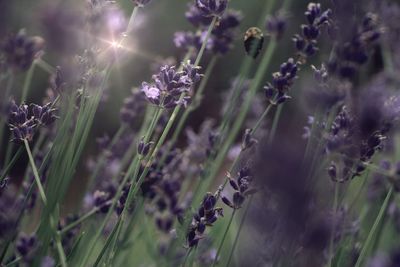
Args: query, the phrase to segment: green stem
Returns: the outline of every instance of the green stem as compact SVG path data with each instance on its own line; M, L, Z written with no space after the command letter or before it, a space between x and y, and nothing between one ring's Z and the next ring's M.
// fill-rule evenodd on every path
M41 58L39 58L35 61L37 65L37 66L44 70L45 71L50 74L54 74L56 71L56 69Z
M186 253L183 263L182 262L182 267L187 267L186 264L187 266L187 262L189 258L189 256L192 250L192 248L189 248Z
M272 126L271 131L268 138L268 142L270 145L273 141L274 140L277 129L278 124L281 114L283 108L283 104L281 104L277 109L276 113L275 113Z
M225 266L227 267L231 266L230 264L236 247L238 243L239 237L245 222L252 202L254 197L254 195L251 195L249 200L247 204L242 218L240 222L238 230L236 234L235 239L231 248L230 251L229 255L228 260Z
M218 258L221 252L223 245L225 241L231 225L233 221L234 216L236 212L236 209L234 209L232 213L226 228L222 239L218 248L217 251L216 255L213 262L212 267L213 267L217 264Z
M3 106L8 100L9 96L13 86L14 80L14 75L11 73L9 76L6 87L6 92L5 90L4 99L2 100ZM4 132L6 125L6 120L5 116L2 116L0 120L0 151L2 151L2 147ZM6 162L5 163L6 165Z
M36 184L37 184L38 190L42 200L42 201L46 207L47 205L47 198L40 180L39 174L35 162L34 164L34 159L28 142L25 138L23 141L24 141L25 146L29 159L34 176ZM53 216L50 216L50 223L55 232L55 238L57 250L58 252L62 267L66 267L66 259L64 251L62 247L60 236L56 230L56 224Z
M101 233L110 217L117 202L121 195L123 188L132 174L138 167L140 162L138 157L136 157L130 165L127 172L124 177L122 182L119 187L110 207L108 212L102 224L95 234L94 240L91 245L86 256L83 261L81 266L86 266L86 263L94 248L95 244L100 237ZM162 113L160 108L157 108L156 113L151 122L148 131L145 137L148 141ZM107 248L103 247L102 252L97 256L96 262L100 262L101 259L106 249ZM107 239L105 247L109 245L110 239L114 237L111 234ZM119 226L122 216L120 216L118 222L114 227L114 229ZM122 213L124 213L124 211L129 204L127 201ZM136 182L135 187L139 184ZM130 179L134 179L137 177L133 177ZM133 187L131 186L130 193ZM113 232L115 235L114 231Z
M211 23L208 28L207 35L206 33L206 37L203 42L196 59L194 65L197 66L198 66L202 58L204 52L207 45L208 40L215 25L218 18L219 17L215 16L214 17Z
M6 265L4 266L6 267L10 267L14 266L19 263L22 259L22 257L17 257L17 258L10 262Z
M329 253L328 266L332 266L332 262L334 250L334 241L335 227L335 223L333 223L332 226L330 239L329 248ZM336 216L338 204L339 187L339 183L337 182L335 182L334 196L333 207L333 213L334 217Z
M20 156L23 150L22 148L19 148L11 160L8 164L4 169L0 178L0 185L6 177L10 170L14 165Z
M270 103L264 111L263 113L258 120L255 125L252 129L252 133L254 134L258 129L261 125L262 121L264 121L265 118L268 114L273 106L271 103ZM274 121L275 123L275 120ZM272 134L272 131L271 132Z
M60 232L59 230L59 234L62 235L66 234L66 233L85 221L90 218L97 213L99 209L97 208L93 208L92 210L82 216L77 220L64 227Z
M22 92L21 99L21 103L24 103L26 100L30 86L31 85L34 71L35 70L36 62L34 61L31 65L29 69L28 70L23 87Z
M393 186L391 186L380 209L378 215L375 220L373 225L369 232L366 240L363 246L359 256L355 265L355 267L361 267L369 251L370 246L376 231L377 230L379 225L383 219L385 214L394 189Z
M47 199L41 182L40 179L38 171L36 167L28 141L25 138L23 142L24 142L25 146L29 159L36 183L42 200L45 206L47 205Z

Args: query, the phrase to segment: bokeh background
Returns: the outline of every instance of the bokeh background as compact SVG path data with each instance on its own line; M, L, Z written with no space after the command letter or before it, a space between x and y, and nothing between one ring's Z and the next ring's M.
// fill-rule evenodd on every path
M141 10L137 18L133 34L128 43L129 51L123 58L119 58L107 88L107 92L97 113L89 144L86 149L76 177L76 182L72 184L64 211L74 211L74 201L82 196L86 184L87 172L85 159L97 154L96 138L106 134L112 135L120 126L119 114L124 99L129 95L132 88L140 85L142 81L148 81L158 65L166 59L181 61L184 52L174 46L173 36L176 31L195 30L184 16L189 0L153 0L146 8ZM38 35L45 39L46 47L43 59L53 66L67 64L78 54L82 53L84 43L81 37L87 18L87 2L82 0L33 0L0 0L0 37L25 29L29 35ZM230 8L241 11L243 19L236 36L235 46L230 52L220 57L207 86L202 104L190 117L188 125L196 130L205 119L210 117L219 120L227 92L239 71L241 63L246 56L243 46L243 35L248 28L256 25L262 15L262 10L267 0L232 0L229 4ZM313 108L308 101L308 90L313 89L312 72L310 66L305 66L291 91L292 100L285 105L277 135L280 143L280 147L284 152L293 154L304 149L305 141L302 137L308 116ZM280 64L296 54L291 39L293 34L300 31L300 26L305 20L303 13L309 1L297 0L290 5L290 9L284 11L287 17L287 29L274 54L265 76L265 81L270 80L271 74L278 69ZM116 37L109 34L109 27L125 27L133 4L128 0L117 0L110 21L96 30L98 34L98 42L112 42ZM40 103L48 86L49 74L37 67L28 98L30 102ZM307 63L320 66L321 58L328 59L332 45L329 38L325 32L320 46L320 52ZM378 51L372 58L369 73L374 74L382 67L381 56ZM245 247L253 242L252 238L260 229L260 225L255 224L253 229L247 227L248 235L241 247ZM24 74L20 74L15 81L13 96L18 97L23 82ZM356 14L364 10L363 1L352 1L351 8ZM278 167L284 159L285 155L280 155L274 160L269 162L273 168ZM184 146L187 139L183 133L177 145ZM333 1L319 1L323 7L331 7ZM18 166L11 171L16 177L21 173ZM260 103L267 105L260 87ZM251 251L245 251L244 261L252 256ZM201 65L205 65L211 56L207 54ZM267 200L262 200L257 207L262 209ZM257 67L259 58L254 61L253 68ZM26 158L21 158L20 164L26 164ZM269 37L265 35L265 44L269 42ZM259 214L255 213L252 219L256 220ZM270 125L270 118L265 122ZM221 181L215 181L216 186ZM224 178L223 172L220 179Z

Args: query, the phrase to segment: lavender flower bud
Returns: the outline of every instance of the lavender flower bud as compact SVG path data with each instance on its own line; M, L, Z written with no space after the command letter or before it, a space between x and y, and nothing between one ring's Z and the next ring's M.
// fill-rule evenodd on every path
M222 202L226 204L228 206L232 208L234 208L234 206L230 200L226 197L224 196L221 197Z
M287 24L287 19L285 15L281 12L277 14L278 15L268 17L266 23L266 28L267 32L277 40L280 40L284 34Z
M25 140L31 141L33 137L34 133L34 129L36 125L34 117L28 118L29 114L28 113L28 106L26 105L17 106L13 100L10 107L10 111L8 123L9 123L10 130L13 134L13 141L18 142Z

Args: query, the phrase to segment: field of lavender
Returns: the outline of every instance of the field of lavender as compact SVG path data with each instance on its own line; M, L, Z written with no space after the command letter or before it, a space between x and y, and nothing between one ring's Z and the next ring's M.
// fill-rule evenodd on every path
M400 267L400 34L400 2L396 0L322 0L319 4L301 0L69 0L0 0L0 266L66 267L107 266L201 267L207 266L324 267Z

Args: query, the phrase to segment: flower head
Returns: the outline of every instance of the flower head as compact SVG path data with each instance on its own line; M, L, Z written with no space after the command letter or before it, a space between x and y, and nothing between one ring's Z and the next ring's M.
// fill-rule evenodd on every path
M201 11L203 16L209 17L214 16L218 17L222 16L223 13L227 7L228 0L196 0L196 4L197 8Z
M179 104L183 104L186 105L190 98L189 96L185 96L184 94L190 91L193 85L199 81L201 76L199 73L199 67L197 67L188 62L183 65L183 71L177 71L175 67L167 65L161 68L159 73L153 76L153 83L142 82L141 90L149 102L164 108L172 108Z
M25 140L31 141L33 137L36 125L34 117L29 117L28 106L23 104L19 106L12 102L10 109L9 119L8 124L9 122L10 129L13 134L13 141L21 141Z
M56 109L52 108L52 103L48 103L43 106L40 106L36 104L32 104L31 106L33 114L34 117L37 123L40 124L47 126L51 125L58 117L55 114Z

